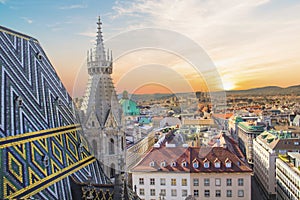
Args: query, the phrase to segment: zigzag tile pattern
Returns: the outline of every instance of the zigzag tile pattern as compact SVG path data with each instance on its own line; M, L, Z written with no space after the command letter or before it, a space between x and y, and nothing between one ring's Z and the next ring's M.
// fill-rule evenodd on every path
M0 193L0 199L11 198L27 198L31 196L42 199L72 199L69 176L73 176L77 180L83 182L87 180L87 175L90 174L94 177L94 181L99 184L107 184L109 181L96 160L90 153L88 144L81 134L81 126L77 124L77 120L74 110L72 100L59 78L39 43L36 39L0 26L0 88L1 92L0 99Z

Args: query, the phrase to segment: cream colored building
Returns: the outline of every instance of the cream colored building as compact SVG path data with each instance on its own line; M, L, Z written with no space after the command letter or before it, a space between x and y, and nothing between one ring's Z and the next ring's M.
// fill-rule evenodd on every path
M276 186L275 171L276 159L279 154L285 154L289 151L299 151L300 149L299 143L300 139L290 137L292 136L289 132L277 131L265 131L257 137L253 142L253 146L254 154L253 152L254 160L254 174L256 178L264 189L266 193L270 199L275 199L276 193Z
M162 147L160 148L154 148L131 170L133 183L132 184L140 198L147 200L157 199L174 200L185 199L189 196L193 197L198 200L203 199L234 199L251 200L251 178L252 172L251 168L226 148L220 147Z
M300 153L290 152L289 152L287 157L280 157L276 159L276 176L277 188L276 186L277 194L277 199L280 200L299 200L300 198L300 168L299 170L300 164Z

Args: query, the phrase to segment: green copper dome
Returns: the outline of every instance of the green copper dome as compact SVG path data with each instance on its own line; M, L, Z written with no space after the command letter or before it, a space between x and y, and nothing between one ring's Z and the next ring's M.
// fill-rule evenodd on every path
M123 96L119 103L122 107L123 114L126 116L130 116L139 115L140 113L140 111L138 107L137 106L136 102L132 101L133 100L128 99L128 95L127 91L124 91L123 94Z

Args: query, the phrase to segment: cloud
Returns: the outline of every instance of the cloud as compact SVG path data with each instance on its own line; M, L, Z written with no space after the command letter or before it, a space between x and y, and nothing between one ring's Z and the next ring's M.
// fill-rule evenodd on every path
M178 0L174 1L166 0L134 0L132 1L117 1L113 7L113 13L110 18L115 21L119 20L124 22L123 30L127 30L145 27L155 27L173 30L187 36L199 44L209 55L215 62L221 74L231 74L232 79L240 80L249 76L256 76L258 80L263 75L257 76L261 71L267 73L266 65L274 71L278 70L280 71L283 64L280 60L295 60L300 52L300 45L294 45L300 43L300 14L298 11L300 7L300 2L288 2L281 4L275 1L265 0L234 0L230 1L226 0L205 1L193 0ZM287 71L291 70L295 70L295 65L289 62L285 65ZM249 65L256 69L249 70Z
M7 1L8 0L0 0L0 3L5 4Z
M32 24L33 22L33 20L29 18L25 17L21 17L21 19L22 19L28 23L28 24Z
M59 7L59 9L64 10L76 9L80 9L87 8L87 5L79 4L75 4L71 5Z

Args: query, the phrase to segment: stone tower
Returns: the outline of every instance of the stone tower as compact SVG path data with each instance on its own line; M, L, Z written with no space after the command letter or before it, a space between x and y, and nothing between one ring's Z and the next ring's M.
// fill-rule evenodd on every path
M81 109L83 111L82 124L86 138L91 145L96 156L102 164L105 172L111 178L122 171L124 171L125 161L125 134L122 128L122 110L119 104L111 76L113 68L113 64L112 53L108 51L105 51L101 29L101 22L99 16L97 24L98 25L97 29L96 46L94 49L90 49L87 54L87 65L89 77L86 90L82 104Z

